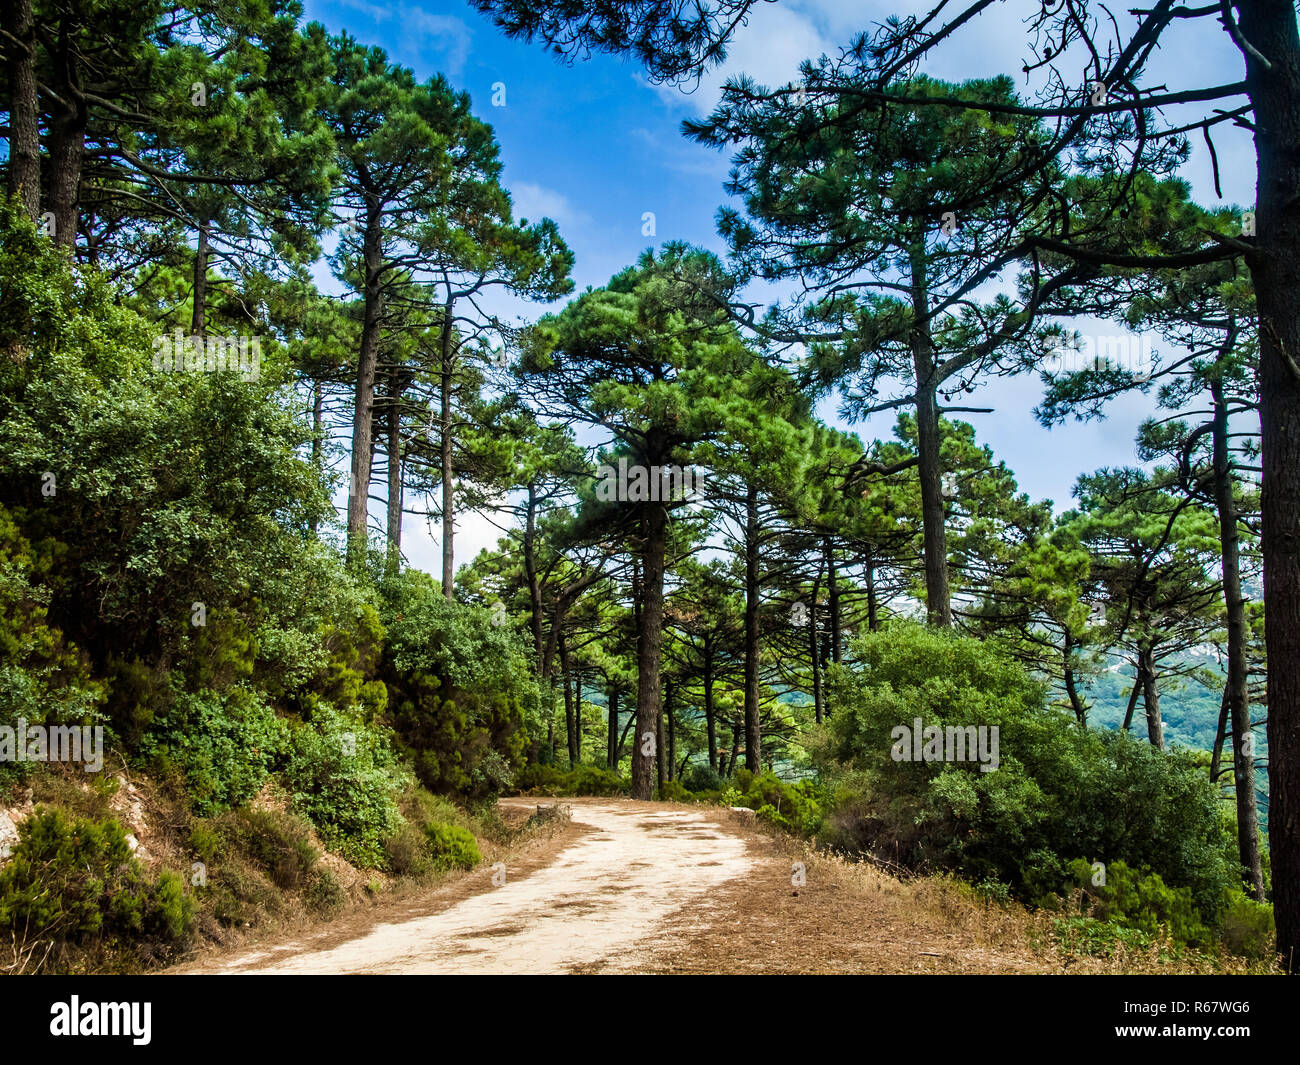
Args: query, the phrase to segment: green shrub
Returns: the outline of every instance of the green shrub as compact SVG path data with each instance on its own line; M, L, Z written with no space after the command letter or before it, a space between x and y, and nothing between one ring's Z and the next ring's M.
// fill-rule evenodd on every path
M259 865L280 889L293 891L300 890L307 882L321 855L310 842L308 826L300 819L282 810L243 808L230 815L226 821L232 842L237 850Z
M465 829L455 825L434 823L425 828L434 865L441 869L472 869L483 860L474 836Z
M497 624L490 610L447 600L437 582L421 571L409 570L381 581L380 592L387 637L380 673L388 688L388 719L404 747L409 750L418 780L431 791L476 800L496 795L509 785L514 769L523 762L527 742L526 723L530 716L539 722L539 690L526 641L511 626Z
M312 821L327 845L360 867L379 868L388 862L382 842L397 831L401 822L395 796L408 780L380 733L321 704L311 722L293 729L285 780L292 791L294 807Z
M141 753L163 767L175 767L183 775L194 813L206 817L246 803L257 794L284 751L286 728L260 695L237 687L224 691L176 692L171 707L157 716L139 744Z
M514 788L524 792L535 792L547 795L559 795L567 782L567 774L553 765L529 764L519 768L516 772L514 780Z
M396 874L401 876L422 877L433 871L434 867L429 838L423 830L409 823L404 823L398 831L384 842L384 847L388 860L388 867Z
M859 665L831 667L828 681L835 712L825 733L810 744L835 800L822 839L846 849L880 852L913 868L936 867L955 870L971 881L993 880L1011 885L1019 898L1033 902L1052 892L1067 860L1082 851L1133 867L1147 866L1167 885L1187 889L1204 923L1214 924L1230 881L1216 791L1190 753L1160 751L1126 733L1080 729L1070 716L1047 706L1044 689L1008 654L992 643L898 621L857 641ZM893 760L894 729L920 718L925 725L999 728L999 766L983 773L977 763Z
M249 865L230 863L209 871L208 883L211 911L218 922L227 926L238 927L259 925L265 916L279 914L284 908L284 896L274 888L266 877L258 873Z
M1230 890L1219 930L1219 934L1224 946L1229 952L1249 958L1267 958L1276 951L1276 929L1272 904L1254 902L1238 890Z
M812 781L787 782L768 772L755 775L747 770L738 770L734 778L734 787L740 792L739 801L727 804L747 807L756 810L756 817L800 835L812 835L822 823L822 807L815 796L816 787Z
M693 797L679 780L667 780L656 789L656 797L659 801L672 802L684 802L691 801Z
M625 793L630 786L618 773L602 767L587 765L579 765L571 772L569 785L571 794L578 796L612 796Z
M327 916L337 912L346 902L346 894L333 871L327 868L318 866L313 872L307 886L304 896L307 905L315 912Z
M143 923L143 929L149 938L167 943L179 944L189 941L193 930L196 906L193 899L185 894L183 877L171 870L162 870L157 880L149 889L150 898L144 908L145 919Z
M1113 955L1120 944L1132 949L1142 950L1150 946L1154 939L1151 935L1140 930L1086 916L1070 916L1053 921L1053 927L1064 951L1077 954L1108 956Z
M191 851L198 859L209 865L214 864L224 852L224 848L222 836L218 829L209 822L199 822L191 827L189 838L189 843Z
M41 807L19 825L19 841L9 862L0 871L0 927L8 931L17 950L31 949L34 963L47 970L66 966L67 947L96 945L109 950L132 949L159 958L173 955L191 941L194 924L194 903L185 893L180 877L167 870L154 882L147 881L138 862L131 856L124 829L115 819L107 818L97 822L79 818L68 820L60 810Z
M692 763L687 765L681 776L681 782L686 789L692 792L702 792L721 791L726 784L719 773L706 764L698 763Z
M479 817L473 816L446 796L434 794L416 785L408 789L402 796L401 807L403 815L414 824L421 828L430 823L441 823L456 824L475 833L479 826ZM495 803L484 808L495 812Z
M10 510L0 504L0 725L15 727L20 717L30 724L90 724L103 718L97 707L105 698L103 684L91 678L88 660L57 628L47 624L48 606L53 596L50 586L43 580L56 554L66 550L65 545L46 540L34 544L21 535ZM10 778L25 778L35 771L36 763L21 759L0 759L0 787Z
M1094 872L1092 863L1078 858L1068 864L1070 878L1067 887L1083 915L1124 928L1134 929L1154 938L1163 931L1176 943L1196 948L1208 946L1210 933L1195 907L1190 889L1167 886L1159 874L1131 869L1122 861L1106 863L1103 883L1100 869Z
M628 782L616 772L600 767L580 764L568 773L547 765L527 765L518 770L515 776L515 787L521 791L532 792L552 796L592 796L601 797L625 794L629 787Z
M472 868L482 860L473 829L479 826L479 820L464 811L444 796L434 795L417 785L408 789L401 798L400 807L405 819L400 828L384 842L389 868L398 875L421 877L437 869Z

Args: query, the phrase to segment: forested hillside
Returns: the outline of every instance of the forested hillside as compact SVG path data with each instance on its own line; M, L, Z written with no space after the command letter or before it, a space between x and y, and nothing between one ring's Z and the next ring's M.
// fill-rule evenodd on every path
M770 830L902 875L952 874L983 902L1052 915L1053 936L1081 954L1137 953L1210 968L1290 966L1300 922L1295 643L1299 636L1296 314L1294 162L1285 205L1200 203L1181 171L1195 127L1164 119L1141 64L1175 14L1160 3L1094 58L1096 90L1067 81L1033 96L1011 77L949 82L924 73L945 33L908 19L869 28L836 58L809 56L798 86L729 80L713 113L682 130L733 159L716 233L648 244L602 284L576 291L571 239L552 218L519 216L486 101L441 74L422 80L379 48L307 20L298 1L11 0L0 35L6 153L0 243L0 971L141 971L489 865L552 827L502 817L502 795L609 796L744 808ZM502 31L578 59L585 49L631 55L658 82L688 80L719 61L743 0L723 0L707 19L641 2L594 5L477 0ZM1077 475L1068 504L1031 498L978 428L1013 378L1036 382L1040 432L1145 397L1134 465L1092 468L1085 453L1060 458ZM1241 28L1286 68L1289 114L1300 108L1295 17L1242 1ZM1079 52L1111 32L1069 0L1026 16ZM402 516L426 518L442 558L433 574L411 565ZM470 519L493 521L500 537L458 567L455 546Z

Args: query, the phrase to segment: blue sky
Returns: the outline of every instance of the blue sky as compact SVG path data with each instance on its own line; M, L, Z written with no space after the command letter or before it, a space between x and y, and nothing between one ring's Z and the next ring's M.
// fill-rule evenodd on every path
M538 46L508 40L466 3L434 0L397 6L363 0L305 0L306 18L380 47L422 79L438 71L472 96L476 113L493 125L501 146L505 178L519 217L554 217L576 256L574 276L578 289L601 285L650 245L678 238L725 253L713 225L728 167L727 155L690 142L680 134L681 119L708 113L724 77L742 71L771 86L795 79L801 59L833 51L853 33L890 15L922 10L922 3L789 0L763 5L737 38L725 68L708 76L693 94L648 83L638 65L602 55L567 66ZM997 381L977 394L975 405L996 407L994 415L968 415L981 440L1013 469L1023 490L1067 508L1074 478L1102 466L1135 464L1133 435L1151 403L1137 395L1113 402L1107 421L1042 429L1031 414L1042 393L1036 376ZM950 80L1010 73L1024 87L1021 65L1030 51L1022 18L1039 8L1037 0L1009 0L985 14L940 50L924 72ZM1152 64L1149 82L1178 87L1237 81L1242 65L1214 24L1203 20L1195 32L1178 25ZM1207 152L1198 138L1184 173L1202 204L1254 203L1254 159L1249 137L1240 130L1216 134L1224 199L1215 197ZM438 571L437 549L420 519L407 524L404 541L413 564ZM485 521L467 517L456 550L458 566L498 535ZM889 435L893 418L887 415L850 427L866 438ZM644 212L654 212L655 236L642 235ZM504 106L491 106L495 87L504 87ZM514 308L534 316L544 309Z

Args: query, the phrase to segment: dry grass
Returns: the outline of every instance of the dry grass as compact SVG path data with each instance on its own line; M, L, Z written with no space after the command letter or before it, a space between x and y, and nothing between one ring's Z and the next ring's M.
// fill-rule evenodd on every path
M1276 972L1276 966L1231 957L1177 953L1167 941L1139 951L1119 943L1109 957L1078 955L1063 949L1052 914L990 900L969 885L947 876L899 877L871 864L811 851L799 841L720 812L718 822L746 837L758 867L753 875L723 886L699 905L682 909L636 951L601 971L675 973L1074 974L1160 973L1165 974ZM792 884L794 862L804 862L805 885Z

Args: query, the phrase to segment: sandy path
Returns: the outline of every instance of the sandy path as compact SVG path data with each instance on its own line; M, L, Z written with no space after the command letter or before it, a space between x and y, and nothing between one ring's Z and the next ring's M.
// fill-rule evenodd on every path
M623 955L638 941L654 935L661 921L711 890L754 870L744 840L692 810L656 808L613 800L563 800L571 805L573 820L592 829L558 854L552 864L514 881L507 866L504 886L493 887L491 870L480 869L482 891L438 914L376 926L364 935L328 949L314 949L295 942L205 968L216 973L561 973Z

